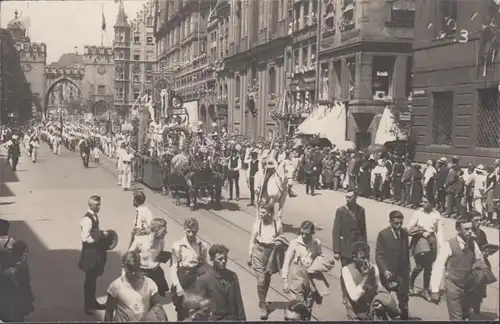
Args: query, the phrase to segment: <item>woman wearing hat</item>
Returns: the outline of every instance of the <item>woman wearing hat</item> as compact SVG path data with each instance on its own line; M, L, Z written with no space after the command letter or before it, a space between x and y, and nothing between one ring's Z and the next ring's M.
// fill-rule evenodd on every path
M262 206L260 212L260 218L254 223L250 239L249 250L249 256L248 265L254 269L257 279L257 292L259 300L260 316L260 320L266 320L268 317L268 313L266 299L270 284L272 274L267 272L268 264L274 260L270 260L275 244L275 240L279 235L283 234L282 224L274 218L274 210L273 206Z

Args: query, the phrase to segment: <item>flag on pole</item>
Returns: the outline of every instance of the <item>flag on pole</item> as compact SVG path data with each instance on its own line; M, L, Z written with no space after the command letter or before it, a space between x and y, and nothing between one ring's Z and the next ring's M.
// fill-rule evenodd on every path
M102 7L102 31L106 31L106 22L104 13L103 6Z

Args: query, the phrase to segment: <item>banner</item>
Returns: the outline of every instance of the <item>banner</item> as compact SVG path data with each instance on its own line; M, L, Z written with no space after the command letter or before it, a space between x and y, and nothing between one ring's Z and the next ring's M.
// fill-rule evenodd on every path
M184 102L183 104L183 108L184 108L188 116L189 124L193 130L197 130L198 129L199 121L198 111L199 107L198 99L194 101Z

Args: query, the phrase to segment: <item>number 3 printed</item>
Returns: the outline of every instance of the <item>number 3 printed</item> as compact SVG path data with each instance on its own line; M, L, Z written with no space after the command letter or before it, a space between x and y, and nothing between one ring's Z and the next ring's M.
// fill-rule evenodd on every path
M469 39L468 40L468 36L469 34L467 30L462 29L461 31L460 29L460 39L457 41L460 43L467 43Z

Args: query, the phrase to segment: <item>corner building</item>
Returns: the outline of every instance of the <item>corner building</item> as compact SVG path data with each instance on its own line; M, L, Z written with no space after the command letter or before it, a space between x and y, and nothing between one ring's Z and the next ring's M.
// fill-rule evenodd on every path
M499 84L500 80L499 59L495 45L498 40L500 21L499 5L493 0L476 1L472 0L442 0L438 1L417 1L415 32L414 56L413 105L413 129L417 138L417 159L421 161L456 155L460 157L462 166L469 162L487 165L491 164L492 160L500 157L500 127Z

